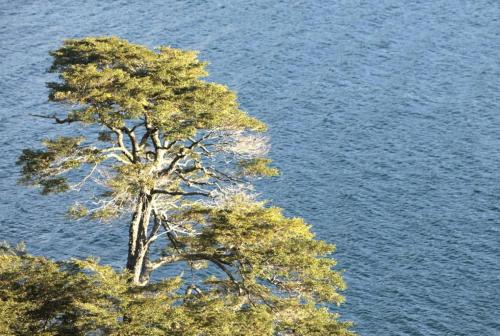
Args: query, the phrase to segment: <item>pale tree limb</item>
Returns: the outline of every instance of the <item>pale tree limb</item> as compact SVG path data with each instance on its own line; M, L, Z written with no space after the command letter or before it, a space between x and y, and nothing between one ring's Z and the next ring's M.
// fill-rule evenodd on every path
M121 130L111 126L108 126L108 128L116 134L117 138L118 139L116 139L119 146L125 155L129 160L132 163L136 162L134 157L127 148L124 143L124 138L123 133Z

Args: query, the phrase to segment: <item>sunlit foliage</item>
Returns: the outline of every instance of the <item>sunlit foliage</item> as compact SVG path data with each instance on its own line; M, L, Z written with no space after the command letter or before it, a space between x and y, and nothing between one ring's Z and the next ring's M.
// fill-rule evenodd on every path
M45 139L41 148L24 150L18 161L22 171L21 183L40 187L43 194L69 191L92 190L93 197L74 204L68 211L69 217L108 221L129 216L127 272L118 273L91 260L56 263L10 250L2 255L3 307L1 313L10 329L4 329L7 335L36 330L44 335L83 334L95 331L111 335L349 335L348 323L340 322L332 308L343 302L344 281L331 256L335 247L315 238L308 225L301 218L287 218L280 209L258 200L251 183L253 179L278 175L278 169L271 165L265 124L240 109L235 93L224 86L204 80L206 63L198 60L197 53L163 46L154 50L114 37L93 37L65 41L61 48L51 53L54 59L51 70L60 76L58 81L49 83L50 100L68 109L65 115L38 116L71 128L75 135ZM192 275L151 282L153 271L174 264ZM19 319L10 320L12 311L18 311ZM43 291L31 298L31 288Z

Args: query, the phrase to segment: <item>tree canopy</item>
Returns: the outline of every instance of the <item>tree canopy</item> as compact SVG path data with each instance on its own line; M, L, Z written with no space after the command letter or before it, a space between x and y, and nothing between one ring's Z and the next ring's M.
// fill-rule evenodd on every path
M331 256L335 246L316 239L302 218L287 218L281 209L260 200L253 192L252 179L279 174L267 155L269 147L265 135L266 125L240 109L235 94L225 86L204 80L206 63L198 60L196 52L164 47L152 50L115 37L91 37L65 41L61 48L51 53L54 59L51 70L59 75L58 81L49 83L49 99L67 109L64 115L43 115L59 125L71 127L76 136L62 136L43 140L41 148L24 150L18 161L22 172L21 183L41 187L42 194L90 189L94 195L72 206L67 213L72 217L125 222L128 227L128 250L126 272L119 274L90 260L57 263L16 253L5 254L2 258L16 267L6 278L16 304L25 304L22 291L16 292L15 283L27 283L27 274L38 268L44 269L37 285L49 291L61 286L69 290L74 282L80 289L71 290L75 297L61 303L71 305L67 315L59 310L41 321L57 329L66 319L73 330L103 330L112 335L248 335L252 334L269 335L349 335L348 324L340 321L330 307L342 303L345 284ZM152 272L175 264L192 274L151 282ZM29 298L26 307L29 316L38 303ZM87 288L87 282L97 284L96 288Z
M193 290L179 291L183 284L181 277L173 277L143 286L130 286L130 272L117 273L111 267L101 265L94 259L55 262L44 258L31 256L21 249L13 249L3 245L0 250L0 334L4 336L33 335L110 335L123 336L154 335L191 336L214 335L226 336L281 335L353 335L348 329L351 324L338 321L336 314L331 314L328 310L293 298L281 299L279 304L272 310L266 305L243 304L244 298L217 291L215 284L201 295Z
M206 63L198 60L196 52L164 47L153 50L113 37L67 40L61 48L51 53L54 59L51 71L59 74L59 81L49 83L51 101L62 104L70 110L63 116L41 116L62 124L90 126L84 136L62 136L42 141L45 148L24 150L17 163L22 166L22 183L40 186L43 194L80 189L84 183L95 183L100 193L87 202L75 204L69 211L73 217L88 216L95 219L108 219L131 213L129 240L128 268L135 273L134 282L146 282L149 276L146 270L151 245L163 231L168 232L169 244L176 245L175 236L180 233L192 235L197 233L170 219L172 214L181 212L200 202L215 205L233 195L250 189L250 180L255 177L276 175L278 170L269 166L267 138L261 134L267 129L263 122L249 116L239 108L235 93L224 86L203 80Z

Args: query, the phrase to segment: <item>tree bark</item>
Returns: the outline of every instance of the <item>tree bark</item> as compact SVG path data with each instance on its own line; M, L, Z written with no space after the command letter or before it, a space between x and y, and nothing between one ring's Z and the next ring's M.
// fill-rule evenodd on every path
M138 199L138 202L131 221L129 229L129 245L127 263L127 268L133 275L132 280L133 284L142 285L147 282L147 278L144 278L146 268L145 266L147 261L148 247L147 239L148 229L152 211L152 201L151 196L147 191L142 191Z

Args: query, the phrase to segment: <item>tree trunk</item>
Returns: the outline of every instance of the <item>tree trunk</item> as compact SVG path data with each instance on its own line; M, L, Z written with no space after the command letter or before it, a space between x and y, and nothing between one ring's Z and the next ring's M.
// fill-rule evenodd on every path
M144 277L146 269L145 264L147 260L148 248L147 239L148 229L152 211L151 196L146 192L141 192L140 196L130 224L129 233L129 243L127 263L127 269L133 274L133 283L139 285L145 284L148 279Z

